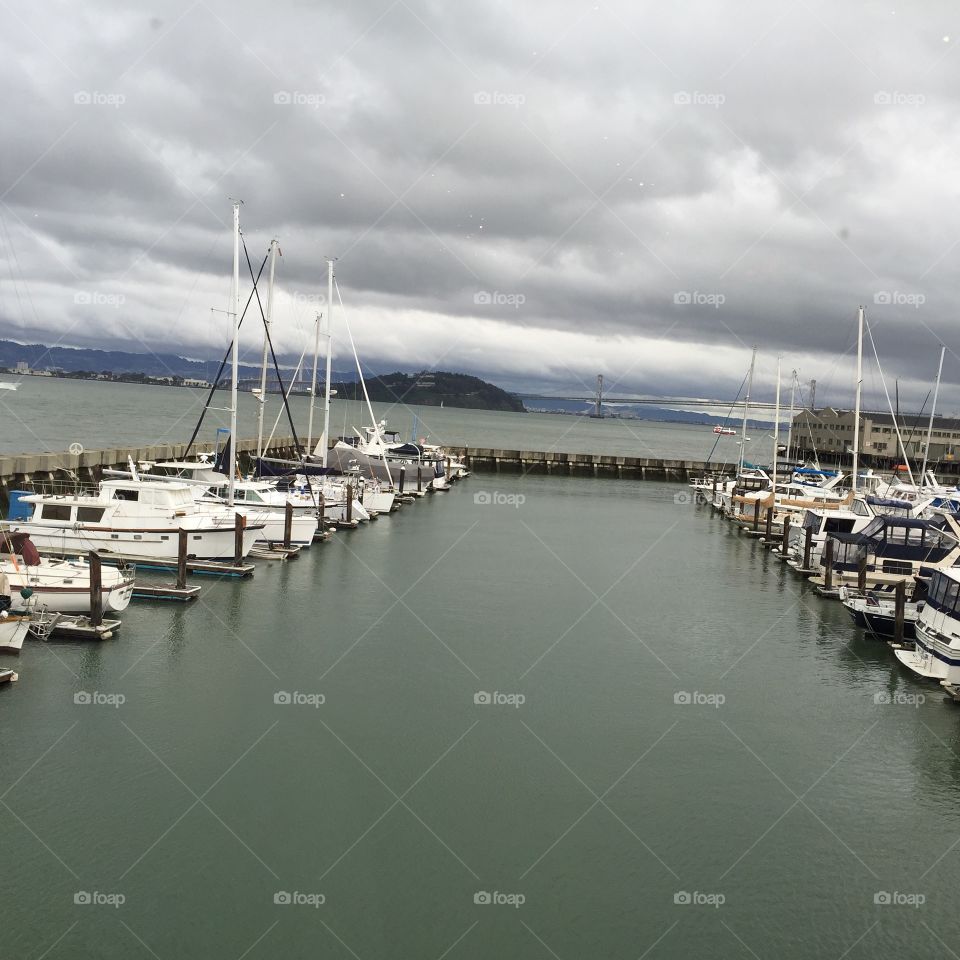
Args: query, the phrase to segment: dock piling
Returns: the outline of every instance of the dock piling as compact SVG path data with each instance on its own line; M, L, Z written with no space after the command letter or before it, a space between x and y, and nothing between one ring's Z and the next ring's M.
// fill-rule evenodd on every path
M290 501L286 501L284 509L284 532L283 547L290 550L292 538L293 505Z
M89 574L90 606L90 626L99 627L103 620L103 604L101 559L95 551L88 552Z
M810 570L810 564L812 544L812 536L813 532L812 527L806 527L805 533L803 563L803 570Z
M234 546L234 566L241 566L243 559L243 534L245 523L245 517L240 513L236 511L234 522L235 543Z
M862 594L866 594L867 572L867 558L865 554L859 558L857 575L858 579L858 591Z
M789 534L791 523L789 514L785 514L782 528L781 551L781 557L786 558L788 551Z
M352 523L353 515L353 487L351 483L348 483L345 488L346 500L346 521L348 524Z
M188 531L182 528L178 532L178 557L177 568L176 589L181 591L186 589L187 585L187 567Z
M895 611L894 634L894 642L902 645L904 638L905 603L906 595L906 580L901 580L896 584L895 591Z
M406 470L406 466L401 466L399 472L398 495L403 497L404 491Z
M824 545L824 587L827 592L831 591L833 586L833 569L834 541L828 536Z

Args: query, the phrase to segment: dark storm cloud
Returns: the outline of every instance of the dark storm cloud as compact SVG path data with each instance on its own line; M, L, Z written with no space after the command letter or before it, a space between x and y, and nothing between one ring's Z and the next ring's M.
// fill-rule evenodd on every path
M905 396L923 397L942 338L954 381L960 362L955 312L960 233L956 181L958 64L949 6L838 8L832 4L692 3L679 6L563 2L537 7L372 1L341 6L159 3L144 11L95 2L70 10L20 9L8 18L0 75L8 92L3 177L2 316L17 336L107 346L120 339L187 352L223 347L228 335L220 314L230 287L229 196L245 199L242 220L251 256L258 266L272 235L282 240L276 338L287 354L299 355L325 291L325 255L335 256L360 349L369 361L469 367L505 382L584 390L600 369L622 391L731 394L740 383L754 342L765 352L757 389L770 390L774 354L849 403L851 327L857 303L866 303L889 377L900 376Z

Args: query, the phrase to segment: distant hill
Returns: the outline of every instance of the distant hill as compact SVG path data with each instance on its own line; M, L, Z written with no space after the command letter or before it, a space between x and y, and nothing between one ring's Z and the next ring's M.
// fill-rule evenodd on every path
M524 412L525 408L521 400L492 384L471 375L441 371L416 374L394 373L367 378L366 385L371 400L381 402L402 402L409 405L438 406L442 405L462 408ZM338 397L357 400L364 399L359 382L333 383Z

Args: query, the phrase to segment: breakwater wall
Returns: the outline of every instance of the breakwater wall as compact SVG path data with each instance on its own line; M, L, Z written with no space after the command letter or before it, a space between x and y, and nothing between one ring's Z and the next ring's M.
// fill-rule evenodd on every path
M685 482L708 471L731 472L734 465L720 465L697 461L549 451L512 450L474 447L451 447L451 451L463 457L470 469L478 471L560 474Z

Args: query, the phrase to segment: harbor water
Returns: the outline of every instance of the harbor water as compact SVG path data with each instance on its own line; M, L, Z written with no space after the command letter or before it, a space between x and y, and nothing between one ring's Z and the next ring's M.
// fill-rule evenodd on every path
M97 644L30 641L15 662L21 681L0 690L0 802L2 806L3 956L59 958L477 957L686 957L901 958L951 954L956 930L955 891L960 883L960 712L933 687L911 680L883 645L856 632L840 605L822 600L763 548L690 499L685 486L627 480L476 474L459 485L310 549L293 562L259 563L252 582L205 580L194 605L133 604L116 638ZM101 423L83 422L79 403L56 421L23 419L51 445L156 440L165 412L159 400L125 412L129 437L113 434L111 407ZM545 449L540 420L564 426L571 418L429 410L428 421L461 423L471 442ZM570 435L604 453L615 422L580 421ZM641 434L692 429L631 424ZM131 391L136 387L83 384L79 389ZM189 391L153 389L149 396L176 397Z

